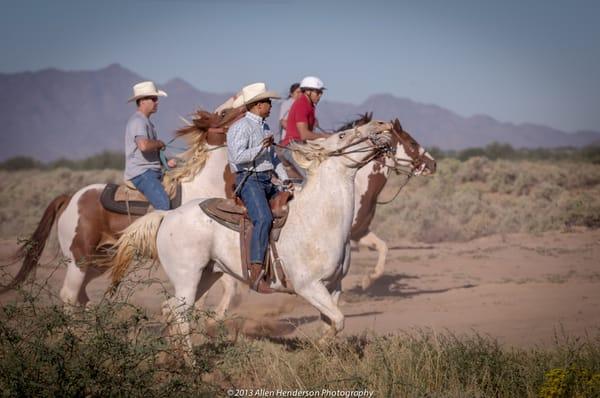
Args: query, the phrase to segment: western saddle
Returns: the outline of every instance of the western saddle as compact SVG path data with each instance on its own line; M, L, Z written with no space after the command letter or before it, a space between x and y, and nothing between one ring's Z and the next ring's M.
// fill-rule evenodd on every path
M292 293L293 287L287 278L282 267L275 242L279 239L280 233L287 219L289 208L286 203L292 198L292 193L288 191L281 191L270 200L270 205L273 217L273 223L270 235L268 251L262 269L252 267L249 261L249 250L253 227L245 206L239 198L231 199L213 198L202 201L199 205L206 214L220 224L240 233L240 249L243 279L251 288L261 293L283 292Z

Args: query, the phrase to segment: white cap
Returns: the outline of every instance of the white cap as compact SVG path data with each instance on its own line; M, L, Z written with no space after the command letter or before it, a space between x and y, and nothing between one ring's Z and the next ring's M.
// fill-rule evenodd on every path
M326 89L324 86L323 82L317 77L312 76L308 76L303 78L300 84L300 88L304 88L320 90L324 90Z

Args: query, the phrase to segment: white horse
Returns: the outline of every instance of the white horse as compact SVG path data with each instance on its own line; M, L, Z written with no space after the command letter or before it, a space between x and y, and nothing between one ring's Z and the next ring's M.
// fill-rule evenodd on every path
M350 240L358 245L373 248L377 251L377 261L373 271L364 275L361 288L366 289L384 273L386 257L388 250L386 242L381 239L371 230L370 226L373 219L380 195L385 186L392 171L406 174L406 184L412 176L421 175L430 175L436 172L436 163L434 159L422 146L418 144L410 134L404 131L398 120L395 120L392 132L392 145L395 149L393 157L371 161L357 172L355 181L354 204L354 214L350 236ZM221 298L215 310L215 319L224 319L227 311L238 294L239 281L225 273L220 280L223 291ZM371 114L367 113L355 121L342 126L339 130L357 127L367 123L371 120ZM203 295L197 303L197 308L204 308L207 295ZM401 191L399 186L394 197Z
M341 288L341 281L349 266L349 235L354 214L354 181L358 169L390 147L392 123L373 121L366 125L305 144L293 145L295 159L308 170L308 177L303 188L289 204L289 215L280 235L277 245L283 269L296 294L304 298L320 312L323 320L328 326L325 336L333 336L343 329L344 317L337 304ZM175 294L167 303L185 337L190 329L186 313L224 272L242 280L239 238L238 233L214 221L198 206L203 200L194 200L175 210L150 213L136 221L124 231L117 244L112 266L114 285L118 284L136 254L142 252L158 258L175 289ZM284 288L278 279L270 285L275 290ZM186 341L188 352L192 352L189 334Z

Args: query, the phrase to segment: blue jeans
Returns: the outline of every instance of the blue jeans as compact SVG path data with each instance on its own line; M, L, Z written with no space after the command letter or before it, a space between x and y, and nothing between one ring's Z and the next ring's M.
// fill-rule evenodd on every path
M150 169L130 180L135 186L148 200L153 207L158 210L170 210L170 200L161 182L162 178L162 172L159 170Z
M250 263L263 263L268 245L273 218L268 201L278 192L276 186L271 183L271 172L252 172L243 185L239 192L239 194L247 208L249 217L251 219L253 226L250 249ZM247 172L241 172L236 175L236 185L239 186Z

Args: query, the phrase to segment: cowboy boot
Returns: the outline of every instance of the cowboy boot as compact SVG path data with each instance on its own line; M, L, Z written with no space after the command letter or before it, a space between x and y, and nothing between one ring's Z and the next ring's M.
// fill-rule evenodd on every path
M269 284L265 279L265 275L266 273L261 263L250 263L249 266L250 276L249 274L250 283L250 287L254 290L260 293L273 293L274 291L269 285Z

